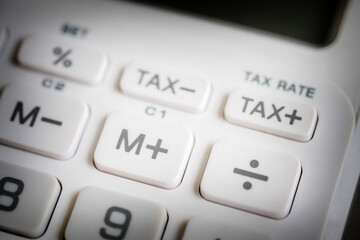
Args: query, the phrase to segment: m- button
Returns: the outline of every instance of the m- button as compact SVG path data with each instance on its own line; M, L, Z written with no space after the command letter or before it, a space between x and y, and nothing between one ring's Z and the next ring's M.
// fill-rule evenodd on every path
M23 84L12 84L5 88L1 96L0 105L0 142L8 145L58 159L67 159L73 156L77 148L89 115L89 110L86 103L78 99L68 96L56 93L52 93L46 90Z
M310 140L314 132L317 119L317 112L314 107L306 104L292 101L271 95L261 94L252 90L243 91L239 89L232 92L229 97L225 109L225 117L229 122L246 127L269 133L298 141L305 142Z
M192 133L187 127L162 120L127 114L117 111L109 115L106 121L94 154L94 161L97 168L102 171L123 177L152 185L167 189L171 189L176 187L180 184L194 143L194 139Z

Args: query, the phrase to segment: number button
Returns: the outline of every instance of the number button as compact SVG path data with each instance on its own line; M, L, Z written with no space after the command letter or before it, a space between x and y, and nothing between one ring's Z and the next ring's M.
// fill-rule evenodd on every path
M27 237L34 238L40 237L45 231L60 193L60 186L56 178L52 176L36 171L25 168L2 162L0 162L0 229L13 233Z
M141 239L144 240L150 240L161 239L167 220L167 214L165 209L157 204L118 193L95 187L86 187L80 192L69 220L65 233L65 239L70 240L85 239L89 240L96 239L101 239L122 240L120 239L133 240Z
M24 188L24 184L23 181L20 180L15 178L9 177L5 177L0 180L0 198L1 200L1 196L7 196L7 197L12 199L10 205L6 204L5 204L0 201L0 210L9 211L13 211L16 207L18 203L19 199L19 196L22 192ZM10 184L8 183L12 184L11 183L16 185L16 190L14 191L10 191L6 189L6 184Z
M131 217L131 212L126 209L114 206L108 209L105 215L104 222L107 226L111 227L116 229L116 228L120 230L120 234L117 236L112 235L108 234L106 229L105 227L100 229L100 236L106 239L124 239L130 223ZM114 213L114 216L117 212L117 215L122 214L125 220L122 224L116 223L111 220Z

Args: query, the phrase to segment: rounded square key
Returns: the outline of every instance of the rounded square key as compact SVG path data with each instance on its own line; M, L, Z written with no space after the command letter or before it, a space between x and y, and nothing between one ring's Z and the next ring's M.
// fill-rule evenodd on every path
M59 76L71 79L78 82L89 84L97 84L102 80L108 64L108 57L101 51L79 45L73 44L56 39L45 38L44 36L32 35L24 39L18 52L18 59L20 64L27 67Z
M286 99L278 96L260 92L258 89L235 89L230 95L227 101L224 113L226 120L232 123L287 138L298 141L305 142L309 141L312 137L315 130L317 119L317 112L315 108L307 104Z
M291 206L301 174L301 166L299 160L290 155L263 148L262 146L248 144L246 139L224 139L215 143L211 152L204 174L201 184L201 193L205 199L218 203L269 217L279 219L286 217L290 210Z
M147 100L186 111L197 113L204 111L210 98L211 90L211 83L205 79L186 74L165 68L141 63L133 63L126 67L122 75L120 83L120 87L124 93Z
M77 199L65 232L65 238L68 240L76 240L81 239L92 240L101 239L150 240L156 240L161 239L167 220L167 214L165 209L159 205L145 200L139 199L122 194L95 187L85 187L80 193Z
M232 240L246 239L253 240L270 240L271 238L257 231L253 231L246 229L242 229L237 226L232 226L223 224L220 222L215 221L211 221L207 219L197 217L192 219L188 223L182 240L223 240L221 239Z
M0 229L6 231L27 237L34 238L40 237L44 232L48 224L58 198L61 190L59 183L55 177L33 170L6 163L0 161Z
M150 118L145 118L116 111L109 115L102 132L94 154L94 161L96 166L99 170L123 177L168 189L176 188L181 182L193 145L194 141L192 133L187 127L167 121Z
M29 84L22 84L16 83L6 87L2 93L0 101L0 143L2 143L40 154L58 159L68 159L74 155L79 143L89 115L89 110L87 104L83 101L64 94L59 94L35 87Z

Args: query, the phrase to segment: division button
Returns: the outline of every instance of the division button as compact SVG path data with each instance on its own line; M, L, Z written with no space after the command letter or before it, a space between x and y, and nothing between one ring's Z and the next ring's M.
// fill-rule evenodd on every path
M306 104L292 101L272 95L263 94L253 90L243 90L237 89L230 94L224 112L226 120L232 123L242 126L247 127L276 135L294 140L304 142L308 141L313 137L317 119L317 112L315 108Z
M159 119L149 118L133 115L116 111L109 115L107 119L94 153L94 161L97 168L102 171L141 182L167 189L171 189L177 187L181 181L194 143L194 139L191 131L185 126Z
M138 239L147 240L160 240L164 231L167 221L167 214L165 209L159 204L118 193L95 187L85 187L80 193L77 199L65 231L65 238L69 240L88 239L86 240L107 239L125 239L134 240Z
M55 177L36 171L11 164L0 162L0 229L9 232L31 238L36 238L41 236L45 231L55 206L61 190L59 183Z
M13 84L6 87L3 92L0 99L0 143L8 145L54 158L59 159L68 159L74 155L78 145L89 115L89 110L86 103L78 99L32 86L28 84Z
M20 47L17 57L21 65L40 71L46 72L52 74L79 82L89 84L98 84L102 79L106 69L108 62L107 56L103 53L94 49L76 45L54 39L46 38L42 36L34 35L24 39Z
M144 64L134 63L126 67L121 77L120 86L123 92L129 95L186 111L197 113L203 112L207 105L211 91L211 85L207 80L170 70Z
M278 152L264 148L258 145L251 145L242 139L225 139L217 141L212 149L203 177L201 184L201 194L206 199L224 205L272 218L279 219L286 217L289 213L300 177L301 171L301 165L298 159L290 155Z

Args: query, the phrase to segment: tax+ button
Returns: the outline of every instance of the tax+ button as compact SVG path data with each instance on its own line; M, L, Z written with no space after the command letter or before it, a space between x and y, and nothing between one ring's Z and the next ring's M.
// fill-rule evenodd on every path
M232 123L269 133L294 140L304 142L309 141L312 137L314 132L317 119L317 112L315 108L309 105L284 99L273 95L261 94L257 91L249 90L244 91L237 89L230 94L224 111L226 120Z

